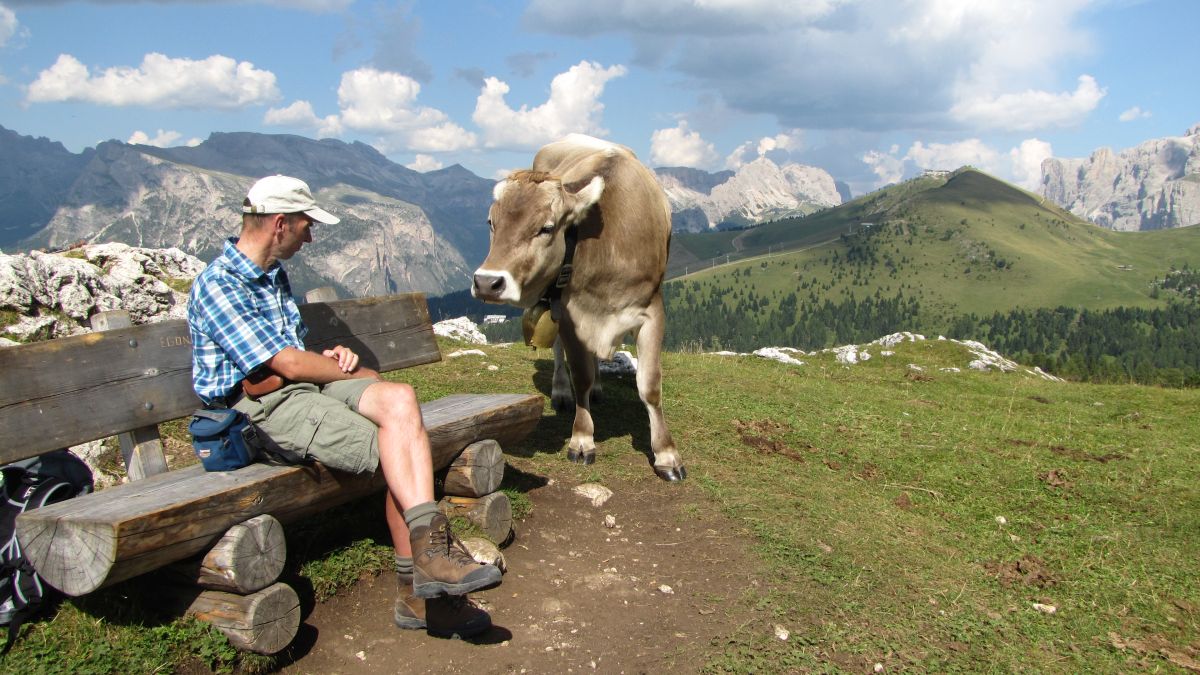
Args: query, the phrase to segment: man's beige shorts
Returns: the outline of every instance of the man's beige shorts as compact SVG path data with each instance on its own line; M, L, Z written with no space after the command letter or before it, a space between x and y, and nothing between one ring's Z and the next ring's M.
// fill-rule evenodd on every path
M293 383L253 400L245 396L235 404L235 408L245 413L261 434L280 449L283 455L297 460L314 459L330 468L353 473L373 473L379 464L377 425L357 412L359 401L365 389L377 380L359 378L338 381L324 385Z

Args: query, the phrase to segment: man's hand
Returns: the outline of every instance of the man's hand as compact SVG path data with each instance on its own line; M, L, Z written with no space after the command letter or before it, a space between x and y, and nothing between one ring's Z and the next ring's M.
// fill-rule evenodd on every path
M347 347L338 345L331 349L324 350L322 355L336 360L341 371L345 373L352 373L358 366L359 360L359 356Z

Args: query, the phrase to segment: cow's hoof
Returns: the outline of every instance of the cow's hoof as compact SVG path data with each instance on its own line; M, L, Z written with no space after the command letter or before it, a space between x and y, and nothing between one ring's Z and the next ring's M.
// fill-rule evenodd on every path
M686 478L687 474L686 469L683 465L676 467L654 467L654 471L659 478L666 481L673 482L680 481Z
M573 397L567 396L552 396L552 407L556 413L564 413L571 411L575 408Z
M588 465L594 464L596 457L595 452L586 452L573 449L569 449L567 457L570 462Z

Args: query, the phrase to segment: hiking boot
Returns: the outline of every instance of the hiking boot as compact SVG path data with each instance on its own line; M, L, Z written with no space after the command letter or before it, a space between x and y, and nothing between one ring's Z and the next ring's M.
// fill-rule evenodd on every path
M426 628L426 602L420 598L416 598L413 594L412 575L404 574L398 574L398 596L394 606L394 623L398 628L413 630Z
M451 532L448 520L444 514L438 513L433 518L430 525L413 528L410 533L414 570L413 576L415 597L428 599L443 595L461 595L500 584L502 574L495 565L477 563Z
M394 608L394 624L403 629L426 629L431 636L452 639L464 639L472 637L490 629L492 624L489 614L475 605L465 596L443 596L423 601L413 595L412 577L408 575L398 575L398 596Z
M489 630L492 626L491 615L471 602L465 594L455 596L442 596L425 601L427 628L428 634L435 637L450 639L468 639Z

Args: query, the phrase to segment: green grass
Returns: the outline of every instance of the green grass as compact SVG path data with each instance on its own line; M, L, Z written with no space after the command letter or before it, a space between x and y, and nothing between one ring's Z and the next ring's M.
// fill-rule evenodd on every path
M899 344L891 357L870 346L873 359L844 367L827 354L805 357L805 366L789 366L756 358L670 353L664 356L664 407L689 471L688 488L752 534L759 566L737 609L751 619L716 643L700 645L713 672L869 671L874 663L926 672L1117 672L1178 669L1200 640L1200 473L1194 420L1200 391L1048 382L1025 374L966 371L970 355L950 341ZM154 585L138 580L63 604L54 620L32 624L4 664L13 672L138 672L270 668L270 661L230 655L219 636L201 625L150 614L143 593ZM530 508L525 492L544 475L579 481L629 480L650 491L665 489L642 463L626 461L648 443L645 418L630 378L605 381L605 399L596 405L598 460L592 467L568 464L561 453L570 428L569 416L547 415L517 452L523 470L507 472L504 486L518 509ZM322 596L391 566L380 500L371 498L289 530L288 578ZM426 400L457 392L549 391L549 350L485 346L486 358L464 357L398 372ZM785 625L793 635L786 643L773 637L772 625ZM1053 616L1033 609L1035 601L1057 607ZM462 346L445 341L443 353Z
M688 464L690 481L753 534L769 583L745 597L761 618L709 649L712 671L867 670L876 662L926 671L1122 671L1134 667L1169 668L1171 655L1184 655L1200 638L1200 547L1193 541L1200 524L1200 478L1193 418L1200 392L1133 386L1103 386L1049 382L1021 373L979 373L965 370L971 356L951 342L901 343L888 358L872 347L873 359L852 367L841 366L828 354L808 358L800 368L746 357L666 354L664 395L667 416ZM565 466L560 452L570 422L547 416L528 444L531 457L587 481L629 469L618 458L643 442L642 417L631 382L606 385L606 400L597 406L598 462L592 468ZM548 380L547 363L521 347L485 348L489 358L472 364L461 359L410 373L419 390L475 380L475 390L504 391ZM788 625L794 636L786 643L772 637L771 624ZM1121 651L1113 641L1162 648ZM1032 571L1030 584L1016 578L1019 564ZM1034 602L1057 606L1053 616L1033 609ZM497 372L486 371L483 361L501 366ZM613 420L632 408L631 420Z

